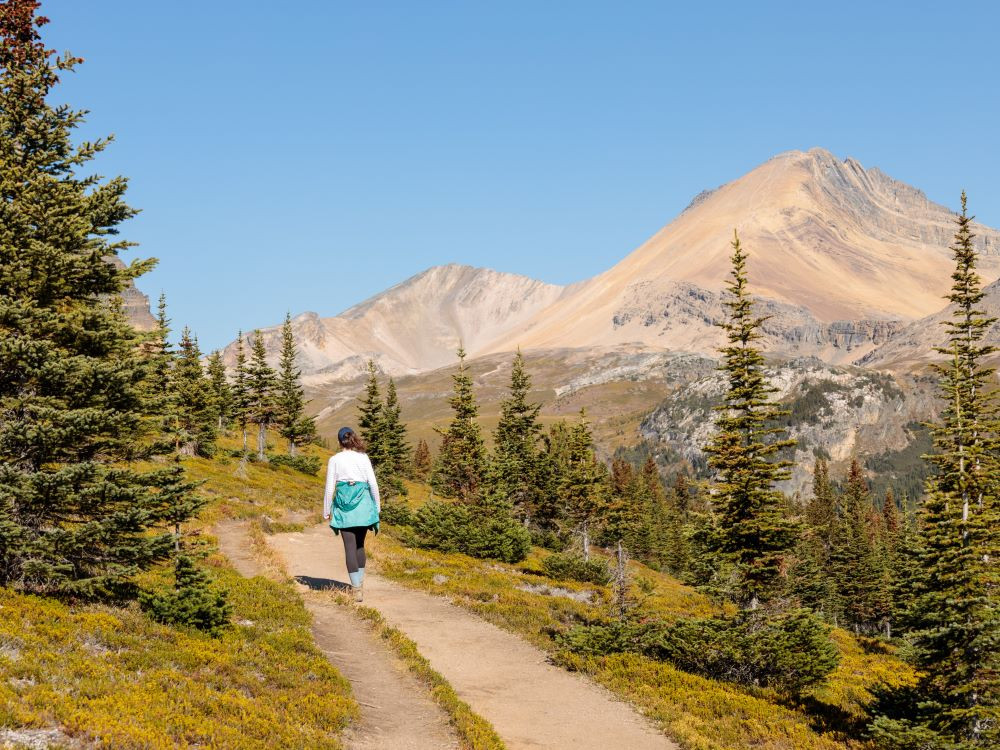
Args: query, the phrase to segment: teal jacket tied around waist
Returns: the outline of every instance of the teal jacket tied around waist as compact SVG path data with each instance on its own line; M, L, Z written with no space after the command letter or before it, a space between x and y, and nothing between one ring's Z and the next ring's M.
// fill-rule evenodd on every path
M338 529L344 528L377 526L379 522L379 513L368 482L347 480L337 481L330 523L331 528Z

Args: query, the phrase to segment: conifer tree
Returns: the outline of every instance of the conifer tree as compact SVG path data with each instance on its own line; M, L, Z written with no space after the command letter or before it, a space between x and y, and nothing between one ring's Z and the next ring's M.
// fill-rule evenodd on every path
M473 390L473 382L465 362L466 352L461 346L458 351L459 369L453 376L453 394L449 400L454 415L448 429L439 431L442 437L442 443L431 478L432 487L440 494L446 497L456 497L466 502L474 502L481 488L487 466L486 450L478 423L478 407Z
M523 355L518 350L513 361L509 394L501 403L500 419L494 434L494 447L493 462L498 468L497 480L500 484L497 490L508 495L518 517L526 517L535 503L538 490L538 460L541 437L541 425L537 419L542 405L528 401L531 384L530 376L526 373Z
M246 372L247 412L247 420L257 426L257 458L262 461L266 459L267 429L273 424L277 414L277 405L276 400L278 385L278 379L275 372L266 361L266 349L260 331L255 331L251 352L250 362Z
M102 180L86 165L110 143L107 138L75 145L72 138L85 113L48 103L61 74L70 71L81 61L70 56L55 60L37 31L47 20L34 14L39 4L31 0L7 0L0 5L0 415L0 584L20 590L81 598L134 595L136 572L170 556L172 538L164 529L171 506L190 495L179 467L139 472L131 462L149 457L157 447L151 431L149 369L137 332L125 323L118 296L127 282L151 268L154 261L136 261L123 270L106 261L132 245L116 238L119 225L136 213L125 201L126 179Z
M871 630L882 618L884 606L879 601L882 573L874 541L876 533L872 526L873 509L868 488L859 462L853 458L849 471L842 502L842 513L835 530L829 565L836 584L845 625L852 626L856 631Z
M834 542L838 532L839 516L837 497L830 480L828 462L818 456L814 465L812 492L805 509L805 527L795 555L796 561L792 571L793 592L802 604L822 614L832 623L837 624L842 616L843 604L838 594L837 582L831 571L831 561Z
M576 524L576 529L581 535L584 557L589 561L591 541L595 535L597 522L606 514L609 503L609 491L607 485L607 471L604 465L598 461L593 451L593 440L585 410L581 410L578 421L569 430L567 464L559 485L559 497L565 509L565 516Z
M156 325L146 346L148 362L148 375L146 379L149 405L159 414L168 413L170 369L173 361L173 352L169 341L170 321L167 315L166 295L162 292L158 301Z
M433 463L431 454L427 441L421 438L418 442L413 455L412 470L413 478L417 481L425 482L429 478Z
M406 474L410 459L410 446L407 440L407 429L401 418L401 408L394 379L390 378L386 390L386 397L382 410L382 418L380 428L380 441L382 445L383 461L385 472L390 481L399 489L402 479Z
M374 468L378 470L384 460L384 444L382 431L384 406L378 383L376 366L373 360L369 360L367 364L368 378L364 397L360 401L359 406L358 431L367 448L367 454L372 462Z
M240 330L236 342L236 358L234 375L232 387L232 413L234 422L242 432L242 450L245 455L248 450L248 432L250 401L250 394L248 389L247 370L247 360L244 347L244 336Z
M752 610L780 595L784 586L782 567L797 540L797 525L785 516L783 498L774 483L788 478L787 462L778 459L779 450L795 443L782 438L783 430L774 424L784 413L769 399L775 389L767 384L763 371L764 358L755 344L761 337L760 328L765 319L754 316L747 287L746 256L734 232L731 281L728 286L730 298L724 303L729 310L729 318L722 325L729 343L721 349L725 363L719 367L727 374L728 386L724 402L720 407L715 433L705 450L709 455L709 464L716 472L714 503L718 506L722 552L735 563L735 580L729 595L743 607Z
M218 430L221 431L226 428L233 415L233 391L228 382L226 371L220 352L216 350L209 356L207 366L207 374L211 385L218 421Z
M170 376L170 400L172 411L172 429L176 450L182 455L211 456L214 452L218 414L210 381L206 379L201 364L201 354L196 340L192 337L189 329L185 327L182 332L179 348Z
M305 401L304 392L301 382L301 372L296 366L297 354L290 313L286 313L286 317L282 329L282 346L279 364L278 379L275 397L275 421L282 436L288 440L288 451L290 455L295 456L297 447L316 437L315 421L304 413Z
M945 406L933 431L933 451L928 457L934 468L920 512L918 535L913 556L917 569L907 621L912 625L917 666L922 674L914 689L901 689L883 699L884 713L871 726L876 739L885 747L983 748L1000 746L1000 535L1000 515L997 508L998 467L994 397L987 387L994 373L983 361L995 349L982 341L993 320L979 307L984 296L976 269L977 257L965 193L951 250L956 264L949 299L953 307L952 320L945 322L949 345L936 349L950 361L937 366L941 398Z
M543 435L543 449L539 456L538 465L538 480L539 492L534 505L529 511L533 524L546 533L556 533L566 516L566 509L560 497L561 484L568 470L570 461L570 428L564 419L550 426L547 434Z

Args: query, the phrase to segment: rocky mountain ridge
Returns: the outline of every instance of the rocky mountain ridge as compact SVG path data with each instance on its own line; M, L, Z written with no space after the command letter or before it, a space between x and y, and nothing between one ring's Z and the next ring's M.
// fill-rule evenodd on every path
M937 311L949 284L949 247L955 215L915 189L853 159L840 160L822 149L780 154L739 179L698 195L687 209L637 250L597 277L564 288L513 274L453 265L431 268L331 318L307 312L294 319L304 373L322 383L356 376L371 357L385 373L400 375L431 371L450 363L460 342L472 357L515 350L577 349L598 346L651 348L713 355L722 338L715 324L725 317L722 299L734 227L748 252L751 289L766 320L764 344L770 355L781 357L815 356L830 363L874 362L871 352L891 341L907 325ZM976 226L982 273L987 282L1000 277L1000 231ZM277 359L278 326L262 329L271 358ZM233 345L225 350L226 361L233 363Z

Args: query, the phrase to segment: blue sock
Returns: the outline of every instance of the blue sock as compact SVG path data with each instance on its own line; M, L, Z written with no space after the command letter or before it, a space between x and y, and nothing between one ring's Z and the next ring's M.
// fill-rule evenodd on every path
M359 567L358 572L360 576L360 581L363 583L365 575L365 568L363 567Z
M359 571L355 572L349 572L349 576L351 583L353 587L358 588L361 584L362 576L363 574Z

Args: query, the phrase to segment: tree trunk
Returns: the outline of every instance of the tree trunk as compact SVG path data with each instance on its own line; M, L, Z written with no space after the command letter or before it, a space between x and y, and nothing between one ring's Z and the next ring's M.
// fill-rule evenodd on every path
M289 446L288 451L289 455L293 457L296 456L296 445L294 440L289 439Z
M585 562L590 560L590 552L589 533L587 520L583 524L583 554Z
M266 457L266 425L262 423L258 425L257 446L258 459L263 462Z
M247 453L248 447L248 431L245 424L242 430L243 452L244 454Z

